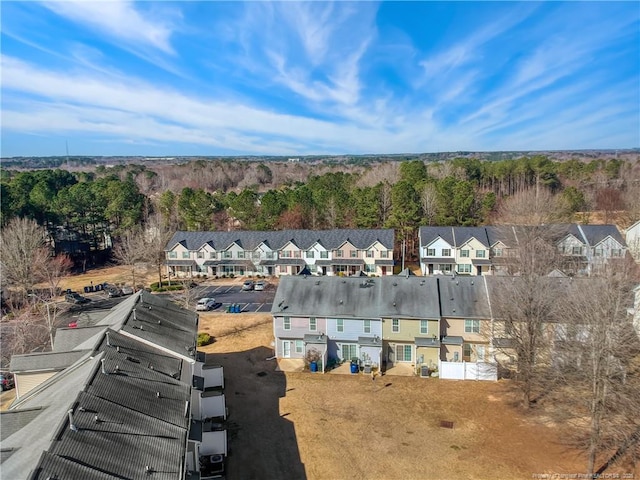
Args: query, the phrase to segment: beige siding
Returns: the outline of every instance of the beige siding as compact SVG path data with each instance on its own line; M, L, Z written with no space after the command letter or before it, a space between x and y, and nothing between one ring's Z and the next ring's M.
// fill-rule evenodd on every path
M479 343L489 342L488 341L490 334L490 320L480 320L480 333L465 332L465 319L443 319L441 326L441 334L447 336L462 336L466 342Z
M384 318L382 326L382 336L383 340L406 342L414 343L416 337L431 337L434 335L439 336L438 320L428 320L428 331L425 335L420 333L420 328L421 324L420 320L412 319L405 319L399 318L399 332L393 332L393 318Z
M55 370L43 373L32 373L16 374L14 375L15 379L16 397L19 398L38 386L56 374Z

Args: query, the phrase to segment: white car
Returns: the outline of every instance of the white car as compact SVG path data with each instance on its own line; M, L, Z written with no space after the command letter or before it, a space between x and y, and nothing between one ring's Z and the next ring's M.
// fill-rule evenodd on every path
M208 298L206 297L199 300L196 305L196 310L199 311L208 311L216 307L216 302L214 298Z
M262 281L259 281L255 283L254 288L255 291L262 291L264 290L266 286L266 282Z

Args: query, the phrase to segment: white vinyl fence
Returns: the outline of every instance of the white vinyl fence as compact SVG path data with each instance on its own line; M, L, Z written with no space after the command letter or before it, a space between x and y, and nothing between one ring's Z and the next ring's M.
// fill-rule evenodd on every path
M439 378L444 379L471 380L497 380L497 365L493 363L479 362L449 362L439 361Z

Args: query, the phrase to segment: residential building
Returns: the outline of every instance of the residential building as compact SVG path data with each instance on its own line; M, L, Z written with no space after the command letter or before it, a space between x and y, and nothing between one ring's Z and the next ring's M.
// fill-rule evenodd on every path
M157 477L181 479L212 478L223 471L227 445L226 431L220 427L226 418L223 367L208 364L205 355L196 351L198 316L161 298L142 291L124 301L96 325L57 332L54 352L19 356L13 360L18 396L8 410L0 413L3 477L14 479L42 479L65 478L100 479Z
M461 275L513 275L518 274L517 256L527 232L528 226L487 226L485 227L421 227L419 233L421 270L424 275L450 274L454 272ZM602 268L625 257L627 246L618 229L613 225L551 224L543 227L548 230L549 236L554 242L561 256L557 266L558 272L573 276L586 276L598 273Z
M173 276L192 276L198 274L212 276L256 274L275 276L305 273L316 275L336 275L349 276L363 274L380 276L393 275L394 255L394 231L390 229L355 230L350 228L323 231L305 230L212 232L176 232L165 248L167 274Z
M628 247L631 254L636 262L640 262L640 219L630 226L625 230L625 241Z

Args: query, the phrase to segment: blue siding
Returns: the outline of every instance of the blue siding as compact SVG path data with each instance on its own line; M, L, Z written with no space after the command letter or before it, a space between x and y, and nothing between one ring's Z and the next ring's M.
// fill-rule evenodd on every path
M380 319L371 319L371 333L364 333L364 323L363 319L343 319L344 328L342 332L337 331L337 319L333 318L327 318L327 334L330 340L352 342L357 343L358 337L367 336L373 336L377 335L382 337L382 324Z

